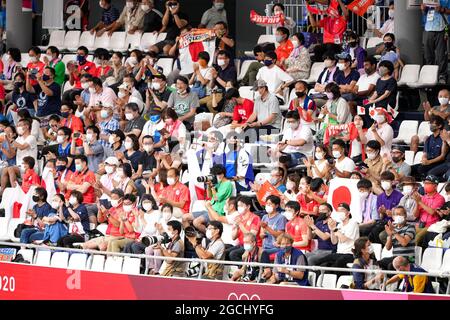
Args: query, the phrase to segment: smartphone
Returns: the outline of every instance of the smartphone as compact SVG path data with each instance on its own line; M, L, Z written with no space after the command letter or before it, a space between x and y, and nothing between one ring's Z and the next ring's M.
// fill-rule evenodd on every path
M75 138L79 138L80 137L80 133L78 132L77 132L73 134L74 139Z
M107 199L100 199L99 201L100 205L104 206L106 210L107 209L110 209L112 207L110 203Z

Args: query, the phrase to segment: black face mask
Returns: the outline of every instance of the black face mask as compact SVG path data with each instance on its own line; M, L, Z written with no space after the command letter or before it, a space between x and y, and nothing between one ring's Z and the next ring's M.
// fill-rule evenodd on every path
M396 163L400 162L402 159L402 157L392 157L393 162Z
M317 220L323 220L327 219L328 215L328 213L326 212L320 212Z
M34 196L33 194L32 199L34 202L39 202L40 198L39 196L35 195Z
M348 43L349 46L353 48L355 48L357 46L357 42L356 41L352 41Z
M365 73L368 74L372 74L373 73L371 69L364 69Z
M384 42L384 46L388 49L392 48L393 47L393 43L391 42Z
M298 98L301 98L305 96L307 94L303 91L299 92L297 92L295 93Z
M16 87L14 88L18 90L24 86L24 82L17 82L13 85Z

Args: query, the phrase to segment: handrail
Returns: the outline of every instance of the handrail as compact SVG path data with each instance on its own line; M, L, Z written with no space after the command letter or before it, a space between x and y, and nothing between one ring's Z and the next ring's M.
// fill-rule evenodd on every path
M117 256L139 258L148 258L160 260L167 260L185 262L194 262L211 264L236 265L245 266L274 268L272 267L287 267L287 264L274 264L254 262L227 261L225 260L201 259L195 258L183 258L159 256L153 256L142 254L119 253L84 249L76 249L59 247L39 246L41 245L0 242L1 246L21 247L32 248L40 250L63 251L78 253L93 254L111 256ZM429 272L425 273L419 272L415 272L393 271L377 269L361 269L341 268L329 267L292 265L291 268L313 271L324 271L347 272L370 273L378 273L394 275L398 274L409 275L425 275L430 277L449 278L450 280L450 271L436 272Z

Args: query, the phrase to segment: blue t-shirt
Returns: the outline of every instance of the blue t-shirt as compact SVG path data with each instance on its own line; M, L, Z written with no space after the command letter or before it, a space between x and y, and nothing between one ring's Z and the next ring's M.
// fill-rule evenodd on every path
M348 85L353 81L357 82L359 80L360 76L359 72L353 69L348 76L345 76L344 72L342 71L337 71L336 82L339 85Z
M84 231L87 232L90 230L89 217L87 209L84 204L81 204L75 209L72 210L79 215L81 224L82 224ZM63 210L64 217L67 219L71 217L71 216L68 209L66 207L65 210Z
M268 214L265 214L262 218L262 222L266 222L270 228L276 231L284 231L287 221L285 217L285 216L280 213L278 213L274 216L270 218ZM274 243L276 241L275 237L268 232L265 232L267 236L263 239L263 249L271 249L275 248Z
M441 154L443 142L443 141L440 134L436 137L432 134L425 140L424 151L427 155L427 159L430 160L434 159L440 156Z
M48 216L51 212L55 212L54 211L50 205L50 204L46 202L40 208L36 203L33 208L33 209L36 213L38 218L43 219L41 218Z
M6 161L7 162L9 166L15 166L16 164L16 158L15 156L10 159L8 159L6 155L1 151L0 152L0 157L2 161ZM9 146L7 141L4 141L2 144L2 148L7 150L10 149L10 146Z
M47 87L53 92L53 96L47 96L39 87L38 100L38 110L36 116L39 117L43 117L48 116L54 114L60 114L61 102L61 89L60 85L54 82Z
M326 240L321 239L320 237L316 236L316 238L318 241L318 249L321 250L331 250L332 252L336 252L337 246L338 245L333 245L330 239ZM318 229L324 233L330 233L330 230L327 223L324 223L324 220L318 220L315 224L315 225Z
M15 92L13 91L12 97L12 101L18 108L19 109L34 109L33 101L35 101L37 96L33 94L26 91L25 91L21 93Z

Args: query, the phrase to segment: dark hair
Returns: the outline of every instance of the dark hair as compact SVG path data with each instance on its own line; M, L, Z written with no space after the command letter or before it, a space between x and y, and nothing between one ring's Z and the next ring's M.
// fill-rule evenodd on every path
M54 46L50 46L46 49L49 50L54 54L57 54L58 57L60 54L60 50L56 47Z
M182 229L182 224L178 221L176 220L172 220L167 222L167 226L171 226L173 230L174 230L178 231L178 235L179 237Z
M361 237L357 239L356 239L354 243L354 249L352 249L353 255L354 253L355 258L361 258L362 256L362 250L365 249L366 245L369 240L369 238L367 237Z
M117 189L113 189L111 192L111 194L115 194L119 196L122 200L124 197L124 191L121 189L115 188Z
M207 224L211 226L212 226L216 229L219 230L219 238L222 235L223 231L223 224L219 221L211 221Z
M175 82L180 81L184 83L187 87L186 91L187 91L188 94L190 92L189 81L186 77L182 76L178 76L175 81Z
M381 144L376 140L371 140L367 142L366 147L368 147L374 150L380 150L381 148Z
M383 39L387 37L390 37L392 40L394 44L396 39L394 34L392 33L386 33L385 35L384 33Z
M76 155L74 158L74 160L78 160L77 159L82 161L83 162L87 163L86 164L88 163L88 159L86 155Z
M240 196L237 198L237 202L241 202L245 204L246 205L251 207L252 205L252 199L250 197L244 196Z
M388 69L388 74L391 75L393 74L394 70L394 66L392 62L387 60L384 60L379 63L379 68L382 67L384 67Z
M210 169L210 173L213 175L225 175L226 173L226 168L221 164L216 164Z
M122 163L119 167L120 169L121 167L126 177L130 178L131 177L133 173L132 170L132 166L128 163Z
M234 208L237 208L237 197L231 196L233 197L228 198L228 202L231 204L233 204Z
M137 198L134 194L128 193L129 194L125 194L124 199L125 200L129 200L133 203L135 203L137 199Z
M162 205L161 208L161 212L166 208L170 209L170 210L173 214L173 206L171 204L167 203L166 203Z
M154 198L151 194L143 194L141 198L141 203L143 203L145 201L150 201L152 204L152 208L153 210L157 210L158 208L158 206L155 199Z
M44 70L49 70L53 78L54 77L56 76L56 72L54 68L48 66L44 68L46 69Z
M204 51L200 52L198 55L198 59L202 59L206 61L207 62L211 61L210 60L210 56L208 52Z
M123 54L121 52L117 51L115 52L113 52L112 55L116 55L122 62L123 56Z
M294 37L298 38L299 41L301 45L304 45L305 41L305 35L304 37L303 33L298 32L296 33L295 33L291 36L296 36Z
M127 137L128 137L132 140L133 144L133 149L134 151L138 151L140 146L139 145L139 139L136 135L131 133L132 134L128 134Z
M153 143L154 141L154 140L153 136L149 135L145 135L144 137L143 135L142 141L144 141L144 139L151 139Z
M280 197L279 197L275 195L270 195L266 198L266 202L269 201L276 205L276 206L280 206L281 201Z
M360 179L357 184L357 188L371 189L372 187L373 186L371 181L367 179Z
M173 171L175 173L176 177L180 177L180 171L176 168L171 168L166 172Z
M439 116L434 115L430 117L430 124L433 123L437 125L439 127L443 128L445 125L445 120Z
M316 192L321 188L324 183L323 179L319 178L313 178L310 183L310 187L311 191Z
M325 91L333 93L334 100L335 99L337 99L341 97L341 94L339 86L334 82L331 82L327 84L325 88Z
M93 77L92 79L89 79L89 81L93 82L94 86L98 86L102 87L103 85L102 81L101 79L97 77Z
M328 60L326 59L332 60L336 62L337 61L336 57L334 53L330 51L327 51L323 56L323 60Z
M50 116L49 121L53 121L52 120L59 122L60 121L60 117L58 115L54 114Z
M74 190L72 191L71 192L71 196L74 196L77 200L78 204L82 204L84 200L83 198L83 194L81 192Z
M23 122L21 123L25 123L28 127L28 129L31 129L31 120L29 119L23 118L19 120L18 123Z
M341 148L345 150L346 149L346 145L344 141L341 139L335 139L332 144L333 145L337 145L341 147Z
M78 47L77 51L81 51L79 50L83 51L86 56L90 53L89 52L88 48L85 47L85 46L82 46Z
M34 169L35 163L35 159L33 157L27 156L23 158L22 161L29 166L30 169Z
M10 48L6 51L11 55L11 58L16 62L21 62L21 53L20 49L16 48Z
M42 187L37 187L34 192L38 195L41 200L41 201L46 202L48 194L46 189Z
M238 89L234 88L230 88L225 94L224 100L229 100L233 98L240 98L240 94Z
M137 112L139 111L139 107L137 103L131 102L132 103L128 103L125 105L125 109L129 109L133 111L133 112Z
M289 30L287 28L283 27L279 27L275 30L279 32L280 32L284 35L287 35L287 38L289 38L290 34Z
M178 118L178 116L175 110L171 108L165 108L162 113L161 117L162 119L166 119L169 118L174 120L175 122Z
M63 162L68 163L68 159L67 156L58 156L57 159L57 161L59 161Z
M300 211L301 207L299 203L300 202L294 201L288 201L285 206L286 208L290 208L297 212L298 211Z
M279 7L284 13L285 8L283 4L281 3L276 3L273 5L273 9L275 9L275 7Z
M393 173L389 171L386 171L382 172L380 176L380 180L385 180L394 181L395 179L395 177Z
M343 203L339 203L337 207L339 207L337 208L341 207L345 209L349 212L350 212L350 207L348 203L342 202Z
M376 65L377 63L377 59L373 56L367 56L364 60L364 62L368 62L372 65Z
M141 50L135 49L131 51L129 56L131 56L132 53L135 53L137 57L138 62L140 63L143 58L143 54Z
M330 212L334 211L333 210L333 209L332 205L326 202L322 203L318 206L321 206L322 205L327 207Z
M63 131L64 135L68 137L69 139L72 133L72 130L69 128L64 126L59 128L58 128L57 132L59 131Z
M255 46L253 50L254 55L255 55L256 57L257 53L264 52L262 46L258 44L258 45Z
M286 119L290 119L299 120L300 118L299 114L297 110L290 110L292 111L288 111L286 115Z
M88 129L89 130L92 130L97 137L98 138L100 134L100 131L98 127L94 125L92 125L86 128L86 133Z
M223 55L229 59L231 59L231 56L229 52L225 50L220 50L217 55L217 56L222 55Z
M20 77L22 81L25 81L26 79L25 74L21 72L19 72L14 75L14 80L18 77Z
M304 179L309 186L312 180L312 177L308 176L304 175L306 176L302 176L301 179Z
M111 56L109 52L109 51L103 48L97 48L94 52L94 58L98 58L104 60L108 60L112 57Z
M88 81L92 81L90 80L94 78L91 74L87 73L85 73L81 75L81 78L83 78L87 80Z
M273 60L277 60L277 55L274 51L270 51L266 53L265 52L265 56L271 58Z
M228 30L228 24L225 22L223 21L219 21L214 24L216 25L221 25L226 29Z
M37 55L40 55L42 52L40 48L36 46L31 47L28 51L28 52L32 51L33 52Z

